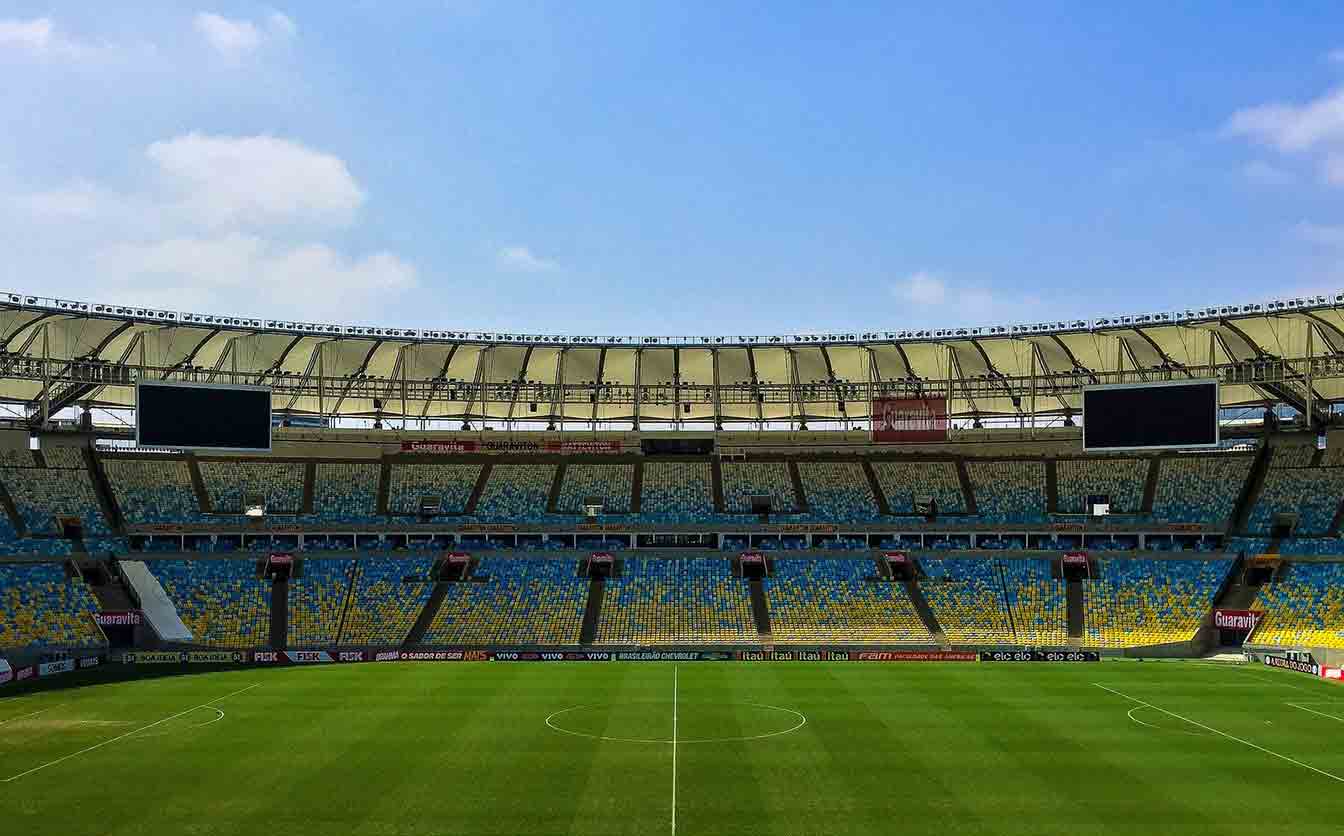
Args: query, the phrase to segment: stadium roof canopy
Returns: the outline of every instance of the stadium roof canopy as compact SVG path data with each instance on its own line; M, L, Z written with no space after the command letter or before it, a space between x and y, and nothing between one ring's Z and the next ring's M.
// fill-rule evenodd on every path
M1344 293L1119 317L972 328L708 337L580 336L379 328L200 314L0 293L0 402L25 405L36 421L74 405L113 408L133 406L135 381L142 378L271 385L275 411L322 416L396 416L448 420L742 424L865 420L873 397L947 397L952 415L980 417L1077 414L1084 385L1218 377L1224 406L1285 403L1323 419L1330 403L1344 398Z

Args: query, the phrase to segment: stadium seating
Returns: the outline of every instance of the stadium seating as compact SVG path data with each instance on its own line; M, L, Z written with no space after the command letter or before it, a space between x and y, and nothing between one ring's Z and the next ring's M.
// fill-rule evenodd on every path
M1095 561L1095 574L1083 583L1085 614L1085 645L1092 647L1131 647L1187 641L1194 637L1231 565L1231 559L1204 560L1186 559L1126 559L1100 558Z
M912 461L908 462L874 461L872 467L892 513L907 514L914 513L914 496L932 496L940 512L953 513L962 513L966 511L965 498L955 462L948 461Z
M809 512L812 517L830 522L868 522L880 518L880 513L868 479L860 463L839 463L799 462L798 466L801 482L808 501Z
M1324 563L1294 562L1288 568L1284 577L1263 586L1255 606L1265 614L1250 639L1252 643L1295 648L1344 648L1344 563Z
M1263 486L1248 523L1248 530L1265 533L1269 531L1276 513L1291 512L1298 515L1296 533L1304 535L1317 535L1329 533L1334 518L1344 498L1344 467L1271 468L1266 474Z
M641 516L677 522L708 522L714 518L712 471L708 462L678 462L652 461L645 463L643 470Z
M556 465L504 464L492 467L489 477L477 505L476 517L510 519L524 522L544 519L549 496L556 472Z
M227 460L223 461L200 461L199 470L215 513L228 514L242 514L245 497L256 494L265 500L268 514L296 514L301 512L303 504L304 466L300 464L276 462Z
M87 468L81 460L80 466L71 468L37 467L24 468L0 467L0 477L29 533L44 534L61 534L60 518L71 517L81 521L85 534L110 534L111 530L100 509L100 504Z
M641 645L755 643L759 641L752 617L746 582L732 576L731 561L721 558L683 558L679 559L638 559L625 561L623 575L608 581L596 639L598 644Z
M982 644L986 645L1013 644L1015 638L1009 614L998 561L982 557L972 558L922 558L920 562L927 576L927 582L921 582L921 588L946 637L954 644Z
M877 573L873 561L857 559L779 559L774 562L774 573L765 582L771 617L772 638L779 642L839 644L931 644L933 640L901 583L869 580Z
M313 491L313 509L318 518L324 522L347 523L366 523L380 521L377 511L378 486L380 475L380 465L375 463L317 463Z
M1051 561L1041 559L1007 559L999 562L1003 569L1006 592L1016 643L1033 646L1064 646L1068 643L1066 581L1052 577Z
M750 497L757 495L770 496L772 504L772 512L785 514L797 512L797 501L792 480L785 462L722 462L721 467L722 486L725 510L730 513L747 513L751 512Z
M1279 553L1286 556L1295 555L1344 555L1344 539L1336 537L1314 538L1307 538L1296 537L1283 540L1280 544ZM1262 553L1266 550L1262 548L1253 553Z
M208 516L201 513L186 460L167 458L138 459L105 458L103 468L121 513L128 524L161 524L201 522L208 521Z
M41 648L92 648L105 646L106 641L93 619L93 614L101 609L85 583L79 578L67 580L61 563L0 563L0 649L30 650Z
M1149 460L1106 457L1102 458L1061 459L1056 462L1057 492L1057 512L1071 514L1082 514L1087 512L1086 502L1088 495L1109 495L1112 513L1134 514L1140 512L1149 466Z
M475 485L479 478L482 466L475 464L392 464L390 471L388 511L393 514L420 514L420 499L425 496L439 496L442 514L464 514Z
M1040 461L971 461L966 465L976 500L978 513L984 521L997 524L1012 523L1040 523L1046 519L1046 487L1045 464Z
M347 645L399 645L404 641L429 599L435 586L430 576L435 561L434 557L361 557L355 566L353 588L340 642Z
M556 645L577 645L588 589L587 579L577 577L574 562L561 560L483 557L475 574L487 578L484 582L451 583L442 605L424 639L426 644L463 646L551 644Z
M174 603L183 622L193 634L194 644L228 648L246 648L264 646L269 643L269 625L271 582L256 577L255 561L248 559L201 559L197 560L151 560L146 563L149 570L160 582L170 601Z
M631 510L634 464L572 464L566 467L556 507L557 512L567 514L582 514L584 499L591 497L601 498L606 513L627 513Z
M1195 456L1167 457L1160 460L1157 486L1154 498L1153 515L1158 520L1223 526L1227 525L1237 499L1250 474L1253 456L1218 454Z
M352 578L356 561L352 559L309 559L302 561L302 577L292 578L289 583L288 643L292 647L319 647L335 644L340 636L342 622L352 585Z

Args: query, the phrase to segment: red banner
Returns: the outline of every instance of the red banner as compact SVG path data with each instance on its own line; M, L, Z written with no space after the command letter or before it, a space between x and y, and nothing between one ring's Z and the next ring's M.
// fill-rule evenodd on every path
M466 563L470 561L471 557L469 553L459 552L451 552L447 554L447 559L450 564L461 563Z
M400 448L402 453L434 455L449 455L466 453L535 454L540 453L570 455L599 454L618 454L621 450L620 441L586 440L568 440L541 442L529 440L507 440L478 442L474 440L442 440L438 441L403 441Z
M269 555L269 563L276 565L288 565L292 564L294 559L292 554L286 553L274 553Z
M904 552L884 552L883 557L890 563L898 563L903 564L908 562L908 555Z
M1088 557L1086 552L1071 552L1063 554L1063 565L1086 565L1088 562Z
M872 441L878 443L940 442L948 440L948 416L946 400L935 398L885 398L873 400L871 406Z
M101 627L138 627L144 624L143 612L139 610L128 610L126 611L106 611L93 614L94 621Z
M595 552L591 554L591 561L594 562L611 564L614 560L614 554L607 552Z
M1214 609L1214 626L1219 629L1249 632L1253 630L1263 614L1261 611L1222 609Z
M757 552L744 552L740 554L740 561L743 563L763 563L765 559L763 553Z

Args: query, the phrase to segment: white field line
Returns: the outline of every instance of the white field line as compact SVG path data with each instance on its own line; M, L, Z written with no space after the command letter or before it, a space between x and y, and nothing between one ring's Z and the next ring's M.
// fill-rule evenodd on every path
M1288 762L1329 778L1337 782L1344 783L1344 778L1261 746L1254 743L1224 732L1191 719L1118 691L1103 684L1093 682L1095 686L1138 704L1160 712L1228 739L1239 743L1284 761Z
M1344 722L1344 718L1336 715L1318 711L1298 703L1288 702L1287 705L1322 717L1326 717L1340 722ZM1338 703L1329 703L1333 705Z
M677 749L678 727L678 667L674 665L673 712L672 755L672 773L671 834L675 836L676 832L676 814L677 804L676 800L677 782Z
M262 683L255 683L246 687L177 713L118 736L38 766L8 778L3 779L2 783L8 783L89 752L93 751L182 716L203 708L212 707L213 703L232 697L258 687Z
M786 713L794 716L797 720L794 725L786 729L747 736L695 739L676 738L678 746L701 744L715 744L763 740L793 733L807 725L807 717L801 712L791 709L760 703L742 702L744 703L719 703L723 705L741 705ZM634 738L598 735L569 729L557 724L556 719L574 712L592 708L609 707L613 705L608 703L578 705L553 712L544 719L544 724L552 730L568 735L608 742L671 745L673 741L669 738Z
M59 707L64 704L62 703L45 708L37 711L0 721L0 726L29 718L34 717Z
M1160 731L1168 731L1191 736L1204 736L1197 732L1188 731L1180 729L1169 729L1151 724L1135 716L1135 712L1144 708L1146 706L1136 705L1127 712L1127 716L1136 723L1140 725Z

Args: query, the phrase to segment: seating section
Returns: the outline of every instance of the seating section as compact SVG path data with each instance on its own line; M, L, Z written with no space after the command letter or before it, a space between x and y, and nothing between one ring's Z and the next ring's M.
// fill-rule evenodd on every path
M93 620L93 614L100 609L96 600L84 582L78 578L67 580L61 563L0 564L0 649L28 650L40 648L92 648L105 646L107 642Z
M364 557L359 559L355 568L353 590L340 643L348 645L399 645L405 640L428 601L434 588L431 573L435 561L433 557Z
M608 581L596 638L597 644L642 645L754 643L760 641L752 617L746 581L733 577L730 561L722 558L625 560L623 576Z
M1319 535L1329 533L1335 516L1344 498L1344 467L1298 468L1271 468L1266 474L1263 486L1247 526L1251 531L1269 533L1275 514L1282 512L1290 512L1298 514L1298 523L1294 533L1301 535Z
M482 470L482 465L450 464L446 465L417 463L392 465L390 471L388 511L393 514L419 514L421 498L428 495L440 497L442 514L463 514Z
M772 638L779 642L855 644L931 644L933 639L921 619L903 584L870 580L877 572L871 560L845 559L801 560L779 559L774 562L774 574L764 582L770 609Z
M521 521L535 521L544 518L550 492L556 472L556 465L505 464L492 467L488 480L478 502L475 516L491 518L509 518Z
M644 464L641 491L641 516L648 516L680 522L708 522L714 517L712 470L709 462L677 462L651 461Z
M1312 444L1279 444L1272 449L1269 465L1271 469L1284 468L1304 468L1310 466L1317 452L1316 446Z
M269 626L271 582L256 577L256 563L249 559L207 559L203 560L150 560L146 564L150 571L160 582L169 599L174 603L183 622L192 633L195 644L227 648L263 647L269 644Z
M1152 515L1158 520L1221 526L1226 526L1253 465L1253 456L1220 454L1163 458L1160 462Z
M1207 560L1173 559L1100 559L1095 564L1096 575L1083 582L1086 622L1084 644L1090 647L1130 647L1187 641L1193 638L1210 607L1231 563L1229 559Z
M208 521L208 517L200 512L187 460L170 458L136 459L104 458L103 468L121 513L128 524L155 524Z
M1046 519L1046 478L1044 461L971 461L966 465L973 490L979 515L984 521L995 524L1014 523L1039 523Z
M315 476L313 490L314 512L323 522L348 523L367 523L380 521L377 511L377 498L380 473L380 465L376 463L318 463L315 468Z
M801 462L798 465L800 478L806 495L811 516L827 521L844 522L868 522L880 518L880 512L870 484L861 464L852 462L837 463Z
M1251 643L1296 648L1325 648L1344 649L1344 564L1295 562L1289 567L1284 578L1263 586L1254 608L1264 611L1263 619L1250 638Z
M566 467L556 507L557 512L568 514L582 514L584 500L592 496L603 500L605 511L609 513L628 513L632 506L634 464L573 464Z
M1149 460L1120 458L1089 458L1085 459L1061 459L1056 462L1057 511L1061 513L1082 514L1087 512L1086 502L1089 495L1109 495L1112 513L1134 514L1140 511L1149 468Z
M86 534L110 534L111 530L100 509L100 505L87 468L80 457L78 467L28 467L24 468L0 467L0 476L29 532L37 534L61 534L60 518L72 517L80 519Z
M1051 562L1043 559L1016 559L999 561L1003 569L1005 588L1017 644L1036 646L1066 646L1068 642L1067 627L1067 583L1062 579L1053 578Z
M944 559L922 558L920 562L928 578L920 586L946 637L954 644L1013 644L1015 639L997 561L985 558L948 558Z
M302 561L302 577L292 578L289 583L288 643L290 647L320 647L334 645L340 636L342 620L351 588L354 569L356 561L352 559L309 559Z
M200 461L199 470L211 502L213 511L217 513L242 514L245 497L254 494L260 494L266 502L268 514L297 514L303 509L304 469L303 464L259 461Z
M474 575L488 579L450 584L442 605L424 639L426 644L461 646L550 644L555 645L577 645L588 589L588 580L576 576L575 563L556 559L482 558Z
M797 501L792 480L785 462L723 462L721 466L722 486L725 510L730 513L747 513L751 512L750 497L757 495L765 495L771 498L772 512L785 514L797 512Z
M950 461L912 461L908 462L874 461L872 466L891 511L900 514L915 514L914 497L931 496L941 513L964 513L966 509L965 499L956 464Z

